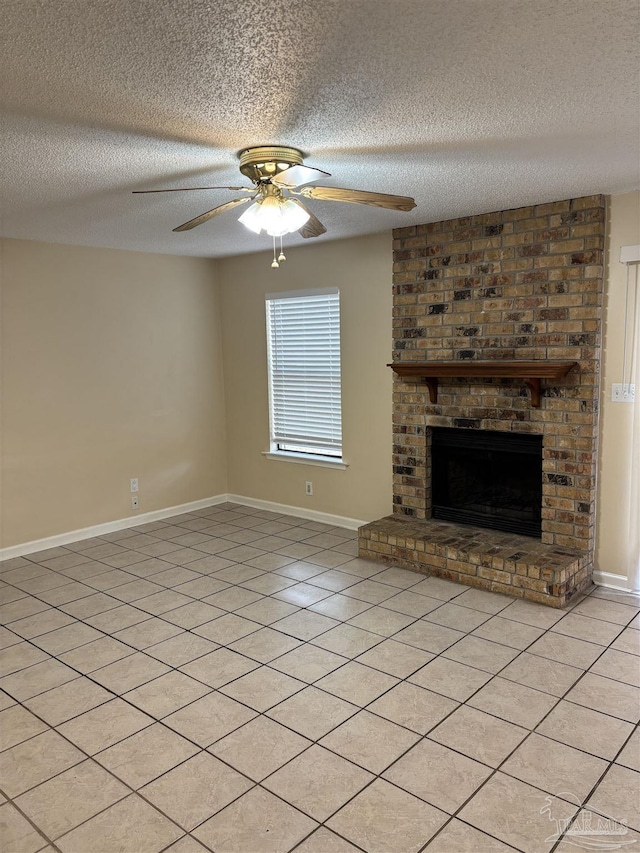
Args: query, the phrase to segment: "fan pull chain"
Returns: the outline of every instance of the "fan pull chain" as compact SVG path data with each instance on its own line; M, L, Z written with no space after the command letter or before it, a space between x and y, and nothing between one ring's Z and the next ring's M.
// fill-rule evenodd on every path
M278 257L278 261L281 262L286 261L286 257L283 251L283 247L282 234L280 237L280 253Z
M274 235L273 237L273 260L271 266L273 268L279 268L279 264L277 259L276 258L276 239Z

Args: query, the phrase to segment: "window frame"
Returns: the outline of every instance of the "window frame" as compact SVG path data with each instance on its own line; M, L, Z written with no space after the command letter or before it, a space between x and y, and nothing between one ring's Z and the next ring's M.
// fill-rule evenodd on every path
M265 309L267 356L269 423L269 450L261 454L270 459L344 470L349 466L344 459L344 438L342 430L342 365L340 291L338 287L279 292L265 294ZM274 345L272 320L270 303L288 299L303 299L329 295L338 297L338 318L337 322L340 390L339 400L340 412L340 441L339 454L323 453L320 449L316 453L311 445L307 451L289 448L285 446L298 444L303 447L302 443L277 437L275 426L275 409L273 391L274 379L273 358L272 354Z

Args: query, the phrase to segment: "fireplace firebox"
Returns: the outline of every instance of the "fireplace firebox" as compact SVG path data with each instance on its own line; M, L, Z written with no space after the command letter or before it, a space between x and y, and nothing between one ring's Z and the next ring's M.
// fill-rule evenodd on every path
M432 514L434 518L541 538L542 477L542 436L489 431L448 428L432 428Z

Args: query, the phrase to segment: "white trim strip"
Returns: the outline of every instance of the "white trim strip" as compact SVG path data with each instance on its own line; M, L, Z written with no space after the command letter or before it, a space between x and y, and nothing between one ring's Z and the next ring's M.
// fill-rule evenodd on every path
M640 263L640 244L636 245L633 245L621 247L620 252L620 262L625 264L636 263Z
M337 459L333 460L328 457L316 456L309 454L304 455L279 451L264 451L260 454L268 459L319 467L325 467L343 470L348 469L348 464L341 459Z
M599 586L630 592L631 590L627 577L625 576L602 571L595 570L593 573L593 582Z
M367 523L366 521L336 515L328 513L230 494L221 494L215 496L126 518L103 523L80 529L0 549L0 561L7 560L83 540L124 529L138 526L151 522L228 502L241 504L254 508L274 512L354 530Z
M233 494L226 495L227 501L244 505L254 508L292 516L322 523L332 526L342 527L351 530L356 530L368 522L361 520L331 514L319 511L276 503Z
M225 494L220 495L145 513L68 532L0 549L0 561L6 560L87 539L124 529L141 525L173 516L217 505L226 502L229 497Z
M150 522L228 502L244 505L258 509L305 519L351 530L356 530L368 522L366 521L305 508L292 506L233 494L221 494L212 497L101 524L5 548L0 550L0 561L6 560L91 538L131 527L139 526ZM599 571L593 571L593 582L600 586L630 592L628 580L625 576Z
M340 290L336 287L331 287L329 288L321 288L300 290L265 294L265 301L280 299L297 298L312 296L321 296L331 294L338 294Z

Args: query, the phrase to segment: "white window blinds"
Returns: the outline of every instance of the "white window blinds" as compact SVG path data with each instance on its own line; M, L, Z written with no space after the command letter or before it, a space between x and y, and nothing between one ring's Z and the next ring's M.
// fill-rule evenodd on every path
M266 296L271 435L272 450L342 457L340 334L339 291L332 290L278 294Z

